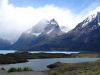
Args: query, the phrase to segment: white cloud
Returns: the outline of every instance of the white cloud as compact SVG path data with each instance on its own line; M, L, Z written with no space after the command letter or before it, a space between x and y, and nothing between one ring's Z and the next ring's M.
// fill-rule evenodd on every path
M92 9L90 12L88 10L88 15L97 14L95 13L100 12L100 6L96 7L93 11Z
M86 8L81 11L80 12L78 15L76 15L74 22L74 24L76 24L82 21L88 17L89 16L94 15L92 14L97 14L97 12L100 12L100 4L99 6L97 2L94 2L88 6L86 7L88 8ZM76 21L75 22L75 20L76 20Z
M53 5L44 5L46 6L36 8L32 7L28 6L30 7L16 7L11 4L8 4L8 0L0 0L1 1L0 4L1 2L0 6L1 4L0 9L0 27L3 29L0 29L0 34L1 36L6 38L10 40L15 39L15 37L20 35L20 33L21 33L29 28L31 28L33 26L39 21L43 19L47 19L49 20L53 18L54 18L58 21L59 25L64 26L68 26L69 24L69 28L70 28L72 24L71 20L73 19L73 15L72 15L70 10L62 9L64 8L57 7ZM9 34L9 38L8 36ZM15 36L12 36L13 35Z
M11 40L11 41L17 39L23 31L24 31L32 27L33 26L39 21L43 19L47 19L49 20L53 18L55 18L58 22L60 26L65 26L69 28L70 29L74 27L75 27L75 26L78 22L82 21L83 17L82 16L84 15L76 15L71 12L71 10L58 7L54 5L46 5L42 7L35 8L30 6L28 7L16 7L12 5L14 4L10 4L9 5L8 0L0 0L0 37L2 37L6 39ZM100 7L98 8L96 9L99 10L100 8Z

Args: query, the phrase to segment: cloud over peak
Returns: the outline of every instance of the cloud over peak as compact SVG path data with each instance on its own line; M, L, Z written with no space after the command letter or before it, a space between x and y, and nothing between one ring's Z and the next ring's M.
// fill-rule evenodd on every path
M84 15L76 15L71 12L71 9L67 9L56 6L52 4L50 5L45 5L41 7L35 8L31 6L25 7L17 7L15 6L11 3L9 3L9 0L0 0L0 37L2 37L11 41L13 41L17 39L20 35L20 34L33 26L41 20L44 19L50 20L50 19L54 18L59 22L57 23L61 26L65 26L70 29L66 29L68 30L73 28L74 27L76 27L74 26L84 18L82 16ZM99 7L94 11L91 12L95 12L100 9L100 7Z

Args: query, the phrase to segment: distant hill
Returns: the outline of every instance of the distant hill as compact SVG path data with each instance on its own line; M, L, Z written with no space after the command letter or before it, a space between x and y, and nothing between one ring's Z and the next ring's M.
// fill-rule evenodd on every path
M5 50L10 48L11 47L11 43L7 40L3 40L5 39L0 38L0 50Z

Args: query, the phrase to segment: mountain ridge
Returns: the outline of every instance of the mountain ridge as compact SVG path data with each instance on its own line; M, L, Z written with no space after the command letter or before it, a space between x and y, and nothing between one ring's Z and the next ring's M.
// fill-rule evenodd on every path
M19 38L18 41L13 44L12 49L26 49L32 46L33 45L38 44L36 43L44 42L48 40L50 40L54 38L63 34L63 33L60 28L58 24L55 19L51 19L50 21L47 21L42 24L42 22L37 23L40 24L37 26L42 25L43 25L45 26L41 28L41 29L35 26L31 28L33 29L30 29L30 32L29 30L23 33L22 34Z
M94 18L90 21L89 21L85 27L82 27L83 24L84 26L84 21L86 21L87 18L78 24L76 27L67 33L62 35L63 36L60 36L54 39L53 40L43 44L36 45L29 49L32 50L46 50L44 49L53 50L58 50L63 51L61 50L70 51L100 51L100 43L99 45L100 41L100 33L99 35L100 31L100 28L98 18L100 21L100 18L97 17L100 16L100 13L98 12L95 18Z
M12 45L9 41L2 38L0 38L0 49L3 50L9 49L11 46Z
M21 50L43 51L100 51L100 33L99 35L100 31L100 12L96 12L98 13L96 15L92 15L83 20L82 22L78 23L76 27L66 33L62 31L59 25L55 19L51 19L50 21L47 20L41 21L31 28L26 31L22 33L18 40L12 45L10 49Z

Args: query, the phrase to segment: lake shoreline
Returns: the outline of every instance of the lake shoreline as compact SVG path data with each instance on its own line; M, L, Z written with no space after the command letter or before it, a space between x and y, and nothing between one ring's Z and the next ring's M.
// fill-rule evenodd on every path
M8 73L5 69L5 72L4 70L0 70L0 75L16 75L14 74L19 75L29 75L27 74L32 75L34 74L35 75L41 75L39 74L46 75L71 75L69 74L74 75L83 75L84 72L84 75L89 75L87 74L92 75L90 74L95 75L97 74L98 75L100 74L99 67L100 67L99 63L100 65L100 60L96 60L96 61L83 62L79 63L66 63L58 62L51 64L50 63L47 67L49 68L49 70L39 71L28 71L16 72L12 72Z
M4 68L8 70L11 68L23 68L28 67L34 70L35 71L43 71L48 70L47 65L48 65L52 64L56 62L69 63L76 63L89 62L95 61L99 59L100 58L54 58L50 59L30 59L29 62L21 63L12 64L8 64L4 65L6 64L0 65L0 68Z
M36 53L22 52L16 52L14 53L0 54L0 64L10 64L23 63L28 62L29 59L44 59L57 58L99 58L100 57L100 53L73 53L69 54L61 53L46 53L40 52L42 53Z
M28 62L29 59L40 59L53 58L73 58L74 56L74 54L70 54L58 53L36 53L22 52L17 52L13 53L1 54L0 55L0 64L12 64L21 63ZM5 60L6 60L6 61L5 62Z
M50 72L51 70L50 75L99 75L100 73L100 59L95 61L90 62L76 63L66 63L58 62L51 64L47 66L50 70Z

